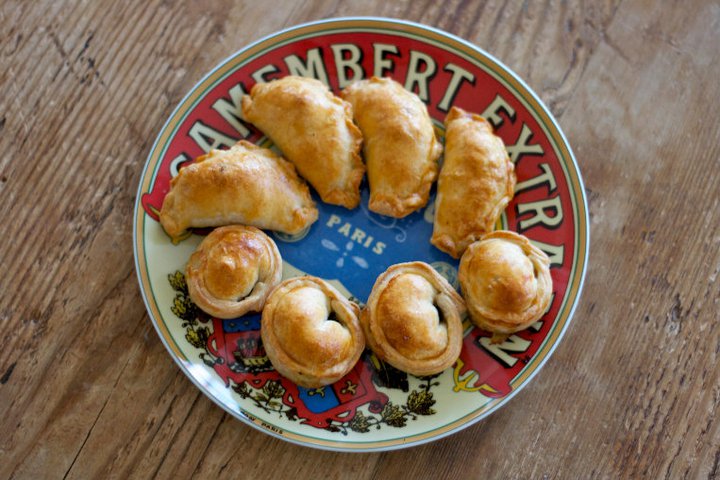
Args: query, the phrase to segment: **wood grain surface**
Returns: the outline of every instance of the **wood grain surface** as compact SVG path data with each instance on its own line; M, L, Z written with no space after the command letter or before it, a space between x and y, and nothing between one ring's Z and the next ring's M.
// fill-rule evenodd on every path
M72 2L5 0L0 6L0 213L2 221L0 311L0 478L452 478L720 478L720 422L714 418L720 403L720 128L720 6L716 1L656 2L639 0L510 2L428 1L186 2L150 0ZM212 403L178 369L155 333L141 299L132 254L132 213L139 176L155 136L182 96L219 61L255 39L304 21L349 15L389 16L420 22L454 33L489 51L524 78L555 113L575 152L586 184L591 214L591 253L584 294L568 333L542 371L508 405L480 423L440 441L406 450L369 454L335 453L309 449L274 439L239 422Z

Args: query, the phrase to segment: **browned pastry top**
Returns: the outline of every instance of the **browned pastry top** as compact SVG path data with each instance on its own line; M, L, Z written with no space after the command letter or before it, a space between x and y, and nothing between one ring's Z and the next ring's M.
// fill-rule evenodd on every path
M516 179L513 165L501 138L494 134L491 124L481 117L453 106L445 121L445 156L439 177L435 205L434 225L431 243L455 258L459 258L469 245L491 231L500 216L513 197Z
M164 200L160 214L160 221L167 234L175 240L187 237L187 229L193 227L212 227L235 224L251 225L259 228L295 234L309 227L318 218L318 212L305 182L299 177L292 164L268 149L260 147L246 141L241 141L227 151L214 150L179 171L178 175L171 181L171 188Z
M265 349L274 367L282 374L299 385L311 388L329 384L339 380L353 368L365 347L365 340L358 319L358 307L346 299L333 287L322 279L308 276L289 279L283 282L272 292L263 312L261 333Z
M428 375L438 373L452 365L459 356L462 345L462 319L465 313L465 306L462 299L447 281L428 264L421 262L410 262L391 266L377 279L361 317L361 321L369 346L380 359L403 371L417 375Z
M380 214L401 218L426 205L431 187L437 176L438 168L438 159L442 151L442 146L436 137L433 126L425 105L420 98L392 79L374 77L351 84L340 95L353 105L353 115L362 132L364 140L364 151L370 191L369 209Z
M470 245L461 259L459 277L465 299L473 322L482 328L498 334L510 334L526 328L540 318L548 307L552 291L552 281L549 271L549 260L546 254L531 244L527 238L514 232L506 231L497 231L486 235L479 241Z
M204 239L190 258L186 267L186 278L191 299L202 309L215 317L228 319L238 317L250 311L261 311L269 292L279 283L282 273L282 261L276 245L269 237L257 228L247 226L234 225L216 228Z
M296 167L301 175L315 188L324 202L349 208L356 208L360 201L359 187L365 170L360 154L362 134L352 121L352 108L350 104L337 97L321 82L315 79L290 75L267 83L257 83L251 90L250 94L242 98L242 110L244 119L252 123L268 136Z

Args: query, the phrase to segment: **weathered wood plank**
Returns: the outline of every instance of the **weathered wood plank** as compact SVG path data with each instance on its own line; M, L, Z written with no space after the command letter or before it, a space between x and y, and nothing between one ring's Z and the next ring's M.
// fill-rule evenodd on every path
M0 406L0 478L144 478L278 476L348 478L465 478L483 475L514 478L717 477L720 471L720 428L714 418L720 399L718 376L720 289L720 134L715 106L720 103L720 8L713 2L656 6L640 0L598 2L495 2L451 1L244 3L151 2L4 2L0 7L0 182L0 208L6 240L0 246L4 282L0 291ZM238 422L201 394L173 363L147 319L136 283L131 248L131 217L139 173L156 133L182 96L215 64L247 43L284 27L324 17L371 14L414 20L448 30L486 49L521 75L559 117L581 165L589 195L592 229L591 265L582 302L566 338L543 371L508 406L477 425L436 443L403 451L362 455L316 451L279 441Z

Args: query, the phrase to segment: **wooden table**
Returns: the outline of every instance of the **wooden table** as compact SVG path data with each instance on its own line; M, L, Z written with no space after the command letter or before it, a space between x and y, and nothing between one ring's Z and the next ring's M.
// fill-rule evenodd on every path
M720 474L720 424L714 419L720 400L720 121L720 5L712 0L671 3L627 0L581 4L577 2L367 1L252 2L178 3L159 1L31 2L7 0L0 7L0 208L5 241L0 248L3 281L0 291L0 478L248 478L254 476L278 478L717 478ZM464 431L431 444L394 452L366 454L334 453L295 446L249 428L213 404L178 369L155 333L141 299L133 264L132 214L139 175L156 134L181 97L221 59L259 37L295 24L321 18L369 14L417 21L457 34L492 53L523 77L554 112L574 149L587 187L592 229L590 263L583 297L566 337L536 379L499 412Z

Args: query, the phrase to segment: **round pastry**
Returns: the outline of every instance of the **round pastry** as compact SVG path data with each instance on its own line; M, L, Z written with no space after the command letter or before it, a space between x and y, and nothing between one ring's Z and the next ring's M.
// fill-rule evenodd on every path
M552 291L552 281L549 270L549 259L545 253L531 244L525 236L509 231L496 231L485 235L478 241L470 245L462 257L459 268L459 280L472 322L479 327L495 334L492 340L501 341L512 333L525 329L542 317L549 305Z
M378 277L373 287L366 306L361 315L361 322L369 346L379 358L400 370L418 376L430 375L442 372L456 361L462 348L463 332L462 322L466 309L463 299L446 280L429 265L423 262L411 262L393 265Z
M249 226L232 225L215 229L203 240L190 258L186 267L186 278L189 294L194 303L205 312L217 318L227 319L239 317L250 311L261 311L270 292L280 281L282 276L282 259L274 241L260 230Z
M282 282L271 292L262 314L261 337L267 356L277 371L300 386L314 388L334 383L347 374L356 364L365 347L365 339L358 320L359 308L347 299L336 289L320 278L305 276L288 279Z

